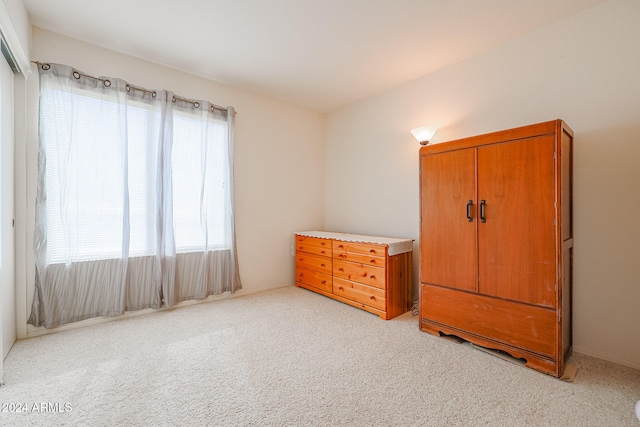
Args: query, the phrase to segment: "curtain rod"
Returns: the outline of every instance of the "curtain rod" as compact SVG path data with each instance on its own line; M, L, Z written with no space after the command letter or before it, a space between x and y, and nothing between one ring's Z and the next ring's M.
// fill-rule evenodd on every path
M96 77L82 73L74 69L73 75L77 80L81 77L85 77L90 78L101 81L107 87L111 87L111 81L107 79ZM127 83L126 88L127 92L131 92L131 89L151 94L154 99L156 96L156 91L152 91L141 87L132 85ZM177 95L173 95L172 102L180 101L190 103L196 108L200 108L200 102L191 100ZM219 110L224 112L228 112L227 108L211 103L210 102L210 106L212 110ZM50 68L50 63L42 63L38 61L30 61L39 66L44 66L42 68L46 70ZM237 111L234 112L237 114Z

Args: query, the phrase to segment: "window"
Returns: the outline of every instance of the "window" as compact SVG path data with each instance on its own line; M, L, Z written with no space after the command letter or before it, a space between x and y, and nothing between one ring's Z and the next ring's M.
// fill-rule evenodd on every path
M38 64L40 79L40 149L34 244L36 264L36 278L30 325L51 327L92 317L116 315L128 310L174 305L178 302L241 289L234 243L232 198L233 108L222 109L207 102L185 100L166 91L152 91L130 85L121 79L91 77L63 64Z
M127 144L121 144L120 129L113 127L110 119L118 115L118 103L104 102L89 93L74 93L55 90L50 94L44 92L41 98L42 123L41 136L46 158L45 179L47 226L47 264L62 263L66 260L83 261L121 257L124 234L126 191L128 191L130 230L129 255L134 256L152 255L156 253L155 191L156 177L153 155L157 150L157 134L149 123L153 120L153 110L145 104L134 104L127 109ZM59 121L61 104L73 116L73 120ZM127 174L122 173L125 161L128 167ZM123 179L128 174L127 187Z
M214 120L205 125L200 121L177 112L173 117L173 142L172 159L173 181L173 208L176 249L178 253L201 251L206 248L215 249L224 249L229 247L230 211L227 207L225 193L228 188L227 178L229 174L227 144L225 145L227 128L225 122ZM201 132L207 133L206 140L213 142L205 145L199 143ZM206 232L201 232L204 225Z
M172 113L171 186L163 187L158 171L161 142L160 109L154 104L127 100L125 126L117 124L123 113L123 106L117 102L106 101L87 90L66 91L55 89L41 95L41 136L46 158L45 178L47 225L47 264L119 258L128 239L129 257L156 255L158 250L158 221L161 214L158 197L164 197L162 192L171 191L173 227L176 253L228 249L230 245L231 210L228 205L229 171L226 121L213 117L208 120L175 108ZM60 120L61 109L66 111L74 120Z

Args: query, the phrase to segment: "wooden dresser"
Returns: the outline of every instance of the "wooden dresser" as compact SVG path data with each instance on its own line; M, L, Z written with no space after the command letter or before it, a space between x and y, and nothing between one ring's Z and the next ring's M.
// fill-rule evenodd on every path
M420 237L420 328L429 333L455 335L481 346L504 351L517 358L526 359L526 366L560 377L572 346L571 314L572 270L572 162L573 132L564 122L557 120L424 147L420 151L421 228Z
M412 252L413 240L317 231L295 233L296 285L375 314L386 320L390 319L411 310L412 280Z

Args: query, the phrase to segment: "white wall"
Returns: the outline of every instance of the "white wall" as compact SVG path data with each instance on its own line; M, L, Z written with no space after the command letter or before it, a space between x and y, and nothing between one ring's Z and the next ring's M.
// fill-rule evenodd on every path
M236 227L240 272L243 288L238 294L246 294L294 284L294 260L290 253L290 242L293 231L321 228L324 222L324 116L320 114L220 84L89 44L34 27L32 35L32 60L63 63L95 76L103 75L123 78L133 84L154 89L167 89L187 98L204 99L223 106L232 105L237 111L235 134L235 181ZM18 208L18 216L26 221L25 230L19 239L26 243L26 253L18 263L26 278L19 284L19 337L27 336L26 319L29 315L35 277L33 255L33 225L37 170L37 133L38 77L35 71L27 80L27 145L21 148L23 157L22 174L18 173L16 187L25 189L26 197Z
M574 176L574 350L640 369L640 263L638 258L640 237L640 58L638 53L640 2L636 0L615 0L519 38L490 51L397 88L362 101L327 116L325 229L412 238L418 240L419 220L418 167L418 145L408 131L413 128L426 125L438 127L433 143L560 118L565 120L575 131Z

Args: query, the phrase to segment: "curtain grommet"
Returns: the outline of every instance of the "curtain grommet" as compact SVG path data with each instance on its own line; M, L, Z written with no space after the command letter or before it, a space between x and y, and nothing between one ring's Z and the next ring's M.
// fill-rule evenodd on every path
M109 80L104 80L103 83L105 87L110 87L111 85L111 81Z
M73 77L78 80L80 79L81 75L78 71L74 71L73 73Z
M41 66L42 70L46 70L45 71L50 69L51 68L50 64L42 64Z

